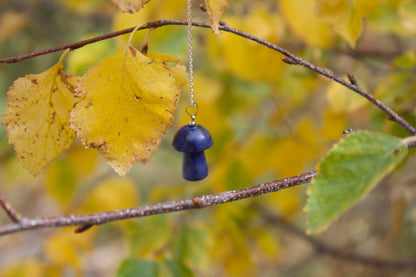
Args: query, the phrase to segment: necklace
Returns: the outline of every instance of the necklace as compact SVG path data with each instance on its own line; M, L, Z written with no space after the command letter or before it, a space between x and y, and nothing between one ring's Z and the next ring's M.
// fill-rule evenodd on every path
M192 7L191 0L187 0L187 4L186 8L187 12L187 29L189 68L189 101L186 107L185 112L189 115L191 119L188 124L178 130L173 139L172 146L176 151L183 152L182 173L183 178L189 181L196 181L204 179L208 174L208 168L204 151L213 146L213 140L209 131L202 126L194 122L199 109L194 97L193 68L192 21Z

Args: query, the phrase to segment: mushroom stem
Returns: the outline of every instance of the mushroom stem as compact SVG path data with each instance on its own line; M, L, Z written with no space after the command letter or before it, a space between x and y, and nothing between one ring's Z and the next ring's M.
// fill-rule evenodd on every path
M207 165L204 151L199 151L201 152L192 152L184 153L183 157L182 172L183 178L190 181L196 181L204 179L208 174L208 167Z

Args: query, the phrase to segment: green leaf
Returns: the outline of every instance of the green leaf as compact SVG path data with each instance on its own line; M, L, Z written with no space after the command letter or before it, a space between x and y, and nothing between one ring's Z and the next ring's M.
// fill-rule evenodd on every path
M142 260L138 260L134 258L126 258L122 263L119 268L117 272L117 277L134 277L139 276L154 277L158 277L159 275L159 266L157 263L150 261Z
M310 186L308 191L309 197L306 206L306 210L308 218L308 222L307 233L316 233L324 230L338 218L343 213L350 208L370 192L381 179L394 169L397 165L407 154L407 147L405 142L399 138L381 133L369 132L360 131L347 136L338 143L323 160L319 166L319 173Z
M178 260L175 260L172 259L164 261L164 263L168 269L170 277L193 277L194 275L191 270Z
M196 265L200 265L206 256L207 240L206 234L203 230L186 226L182 230L175 238L172 244L172 250L175 258L177 258L182 261L186 261L192 264Z
M164 245L169 236L171 229L166 215L161 215L144 218L139 221L128 222L126 232L127 230L127 239L129 247L130 252L132 255L136 255L145 256L151 254L154 249L158 249Z

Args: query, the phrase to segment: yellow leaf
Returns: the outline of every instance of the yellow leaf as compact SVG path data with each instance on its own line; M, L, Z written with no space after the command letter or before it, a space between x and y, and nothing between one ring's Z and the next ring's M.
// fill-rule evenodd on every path
M354 47L357 39L361 33L362 29L362 19L354 8L354 4L348 1L338 0L334 1L326 0L318 0L317 5L319 14L323 17L322 18L331 24L336 32L340 34L343 38L347 40L352 47Z
M365 17L375 10L376 7L380 4L380 0L369 1L365 0L352 1L338 0L317 0L317 9L321 18L332 25L333 29L349 42L351 47L355 47L356 42L362 31L362 23L363 17Z
M87 213L120 209L129 208L137 206L138 202L138 192L135 183L127 178L122 180L113 178L115 179L109 179L102 182L94 188L89 196L87 201L84 205L82 211Z
M255 258L250 254L249 247L246 236L241 231L241 227L236 221L234 212L241 214L242 210L241 206L237 206L236 204L231 204L226 207L218 207L216 214L215 220L218 224L211 229L214 234L215 240L210 244L209 255L216 266L221 265L225 270L225 276L239 276L243 277L248 276L256 276L253 258Z
M134 13L138 12L144 5L150 1L151 0L112 0L113 2L114 3L119 6L119 7L123 12Z
M52 264L56 267L68 267L72 266L79 270L82 265L82 257L84 253L91 249L91 242L94 237L96 233L94 229L84 233L81 235L75 235L73 229L63 229L58 231L48 238L43 246L45 255L48 259L48 264Z
M304 151L307 146L306 146L291 138L286 138L279 141L274 148L272 153L272 157L284 157L284 159L275 159L275 161L272 165L277 171L279 174L279 176L290 176L294 175L299 174L304 171Z
M271 152L270 150L275 144L275 140L268 137L258 135L254 135L251 139L246 141L246 146L242 149L241 154L241 160L245 166L250 170L246 173L253 179L257 177L255 176L260 176L266 172L271 171L272 167L275 162L275 157L270 157Z
M89 70L80 82L79 95L84 97L75 106L71 114L71 125L86 148L96 148L119 175L125 176L135 162L139 161L143 163L147 162L160 143L162 135L171 127L181 91L179 77L185 69L182 64L173 69L159 59L152 59L143 55L133 47L129 47L127 51L123 49L111 56L106 58L99 64Z
M364 17L365 17L372 13L373 12L381 5L382 1L383 0L375 0L371 1L365 0L356 0L355 3L356 8L361 16Z
M207 13L211 28L215 34L219 34L220 33L218 28L219 26L219 22L225 9L228 8L228 0L205 0L205 5L207 9Z
M269 229L264 228L260 228L254 231L253 239L260 251L258 252L261 256L257 258L264 259L265 257L267 262L277 262L281 256L279 238L274 231Z
M285 17L289 25L298 36L302 38L305 42L314 46L323 47L329 47L332 42L332 35L329 24L323 21L315 12L315 6L316 0L311 0L307 1L301 0L280 0L279 2L282 13Z
M335 82L331 82L328 88L326 95L327 100L330 108L335 112L339 113L348 112L352 112L358 109L363 107L368 104L368 100L358 94L339 84Z
M65 157L71 164L74 168L77 175L88 175L92 173L96 166L98 158L98 154L96 150L92 149L85 149L80 145L76 144L78 145L72 146L66 153Z
M295 127L296 133L289 137L283 138L277 141L275 146L269 151L270 159L269 163L275 168L281 177L286 176L292 176L305 171L306 166L311 163L315 163L318 158L323 154L324 150L316 123L309 118L305 117L298 120ZM285 157L280 160L279 157Z
M272 51L272 50L237 36L229 34L225 34L215 39L217 47L223 52L224 58L230 70L233 73L242 78L254 81L264 80L275 81L281 73L284 66L281 60L281 56ZM259 37L271 41L277 41L283 37L284 32L282 29L283 20L278 16L267 11L266 7L260 5L254 9L243 19L236 17L228 17L224 20L229 24L237 28L254 32L256 29L260 29ZM220 46L218 43L220 40Z
M72 13L77 14L80 16L90 16L98 11L102 12L107 11L114 8L110 1L96 1L74 0L62 0L64 1L60 1L60 4L63 9L67 10Z
M249 33L255 33L257 37L259 37L272 42L277 42L281 41L284 37L285 31L285 26L283 17L280 14L270 11L270 7L265 3L257 3L250 11L248 15L243 18L239 18L247 25L243 28Z
M69 126L69 121L70 113L77 99L74 97L73 88L78 78L63 73L63 69L62 60L66 52L65 52L58 63L49 69L39 74L33 74L17 79L8 91L8 102L2 118L2 124L6 126L6 131L8 134L9 142L13 144L18 158L22 163L33 175L37 175L45 165L53 159L63 150L70 146L74 138L74 133Z
M272 194L265 198L265 203L270 210L274 211L282 216L287 219L290 219L296 216L300 209L303 204L303 192L302 188L298 187L294 187L286 190L279 191L278 193ZM288 176L287 174L283 176Z
M170 67L170 71L171 70L173 74L172 75L175 79L177 87L181 87L188 83L189 78L187 72L180 59L166 54L157 53L151 52L149 52L145 55L152 60L158 63L174 63L177 65L174 67Z
M59 158L51 163L47 171L45 183L45 186L49 193L57 200L61 207L65 207L71 200L76 188L77 178L77 173L72 165L68 161L64 159Z
M321 135L325 138L329 140L334 141L339 140L342 135L343 130L347 129L346 128L347 119L345 114L341 113L337 113L330 109L328 109L323 112L322 119L322 125L320 131Z

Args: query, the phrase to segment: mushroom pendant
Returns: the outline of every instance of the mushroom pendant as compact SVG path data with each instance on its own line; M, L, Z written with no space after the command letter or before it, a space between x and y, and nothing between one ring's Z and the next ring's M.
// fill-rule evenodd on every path
M172 146L176 151L183 152L182 171L183 178L189 181L198 181L204 179L208 174L208 168L204 151L213 146L213 140L209 131L202 126L193 122L192 123L184 126L177 132L173 139Z
M173 139L172 145L175 150L183 152L182 173L184 179L191 181L196 181L204 179L208 174L208 168L204 151L213 146L213 140L209 131L200 125L195 123L195 118L198 111L198 106L194 99L193 74L192 34L192 17L191 13L192 9L191 4L191 0L187 0L187 4L186 8L187 12L187 27L189 59L189 102L187 107L185 110L188 115L192 118L188 125L183 126L176 134ZM188 108L193 109L193 112L188 111Z

